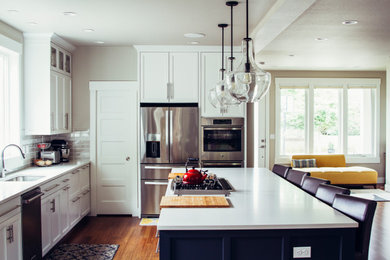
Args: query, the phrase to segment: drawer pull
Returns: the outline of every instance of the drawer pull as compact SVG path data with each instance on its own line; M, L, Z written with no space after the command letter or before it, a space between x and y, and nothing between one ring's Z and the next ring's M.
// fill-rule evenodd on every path
M82 195L85 195L89 193L89 190L87 190L83 192Z
M9 213L15 210L21 206L19 205L17 205L17 206L3 213L0 217L4 216Z
M71 179L66 179L62 181L65 183L67 182Z
M60 186L60 184L56 184L51 187L44 190L46 192L47 192L54 189L55 188L59 186Z
M81 170L76 170L72 172L72 174L76 174Z
M14 241L13 226L14 225L11 225L7 227L8 236L7 239L9 242L9 243L13 243Z
M70 187L68 186L62 189L65 191L66 191L70 189Z
M76 198L71 201L74 202L75 202L79 200L80 198L81 197L76 197Z

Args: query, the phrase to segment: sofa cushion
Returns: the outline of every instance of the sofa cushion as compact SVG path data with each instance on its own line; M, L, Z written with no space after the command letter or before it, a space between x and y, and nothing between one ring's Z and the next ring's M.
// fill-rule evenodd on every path
M353 166L351 167L331 167L309 168L295 168L298 170L306 172L310 172L312 177L320 178L329 180L333 184L376 184L378 175L376 171L372 169L364 167Z
M316 163L316 159L293 159L292 162L292 167L295 168L302 168L313 167L317 167Z
M331 154L329 155L292 155L292 160L296 159L316 159L316 166L319 167L344 167L346 166L345 157L343 154ZM291 162L291 167L292 165L292 161Z

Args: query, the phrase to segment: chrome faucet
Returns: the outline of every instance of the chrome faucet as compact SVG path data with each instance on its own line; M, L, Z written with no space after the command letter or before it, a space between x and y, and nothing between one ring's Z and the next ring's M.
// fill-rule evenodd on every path
M23 158L24 159L25 159L25 155L22 150L18 145L14 144L10 144L8 145L7 145L3 148L1 157L2 161L2 169L0 178L4 178L5 176L6 171L7 171L5 167L4 153L6 149L7 148L11 146L14 146L18 148Z

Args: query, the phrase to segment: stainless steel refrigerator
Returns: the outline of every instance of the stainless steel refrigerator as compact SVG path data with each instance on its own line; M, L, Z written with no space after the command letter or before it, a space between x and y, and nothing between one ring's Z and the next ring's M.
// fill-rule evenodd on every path
M197 104L155 104L141 103L141 125L140 133L141 149L140 153L141 159L141 214L143 217L150 216L158 216L160 210L159 206L161 198L165 193L168 181L168 175L172 167L183 167L188 157L198 158L199 117Z

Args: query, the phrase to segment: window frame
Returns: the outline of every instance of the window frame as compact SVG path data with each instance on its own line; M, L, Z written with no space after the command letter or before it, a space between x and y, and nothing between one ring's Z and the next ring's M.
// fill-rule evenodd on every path
M14 143L20 146L22 141L23 117L23 68L23 44L7 37L4 35L0 34L0 50L9 57L9 62L10 66L8 74L16 73L16 77L11 77L9 80L18 87L17 89L12 91L17 96L18 100L13 103L11 108L17 112L19 118L12 119L12 131L17 131L14 139L9 141ZM5 157L7 160L6 164L7 168L14 168L21 167L24 163L24 162L19 153L10 149L10 150L6 152ZM0 147L0 151L4 148ZM15 72L12 70L18 70Z
M314 105L314 88L337 88L342 90L340 97L340 126L341 150L345 157L347 163L380 163L380 155L379 151L380 143L380 93L381 79L377 78L275 78L275 163L290 163L291 155L280 155L280 127L281 99L280 92L282 88L302 88L306 89L305 94L305 144L306 150L305 154L313 154L313 145L314 125L313 121ZM374 104L372 113L373 127L373 140L372 155L357 155L347 154L348 144L348 89L357 88L363 88L365 87L375 90Z

